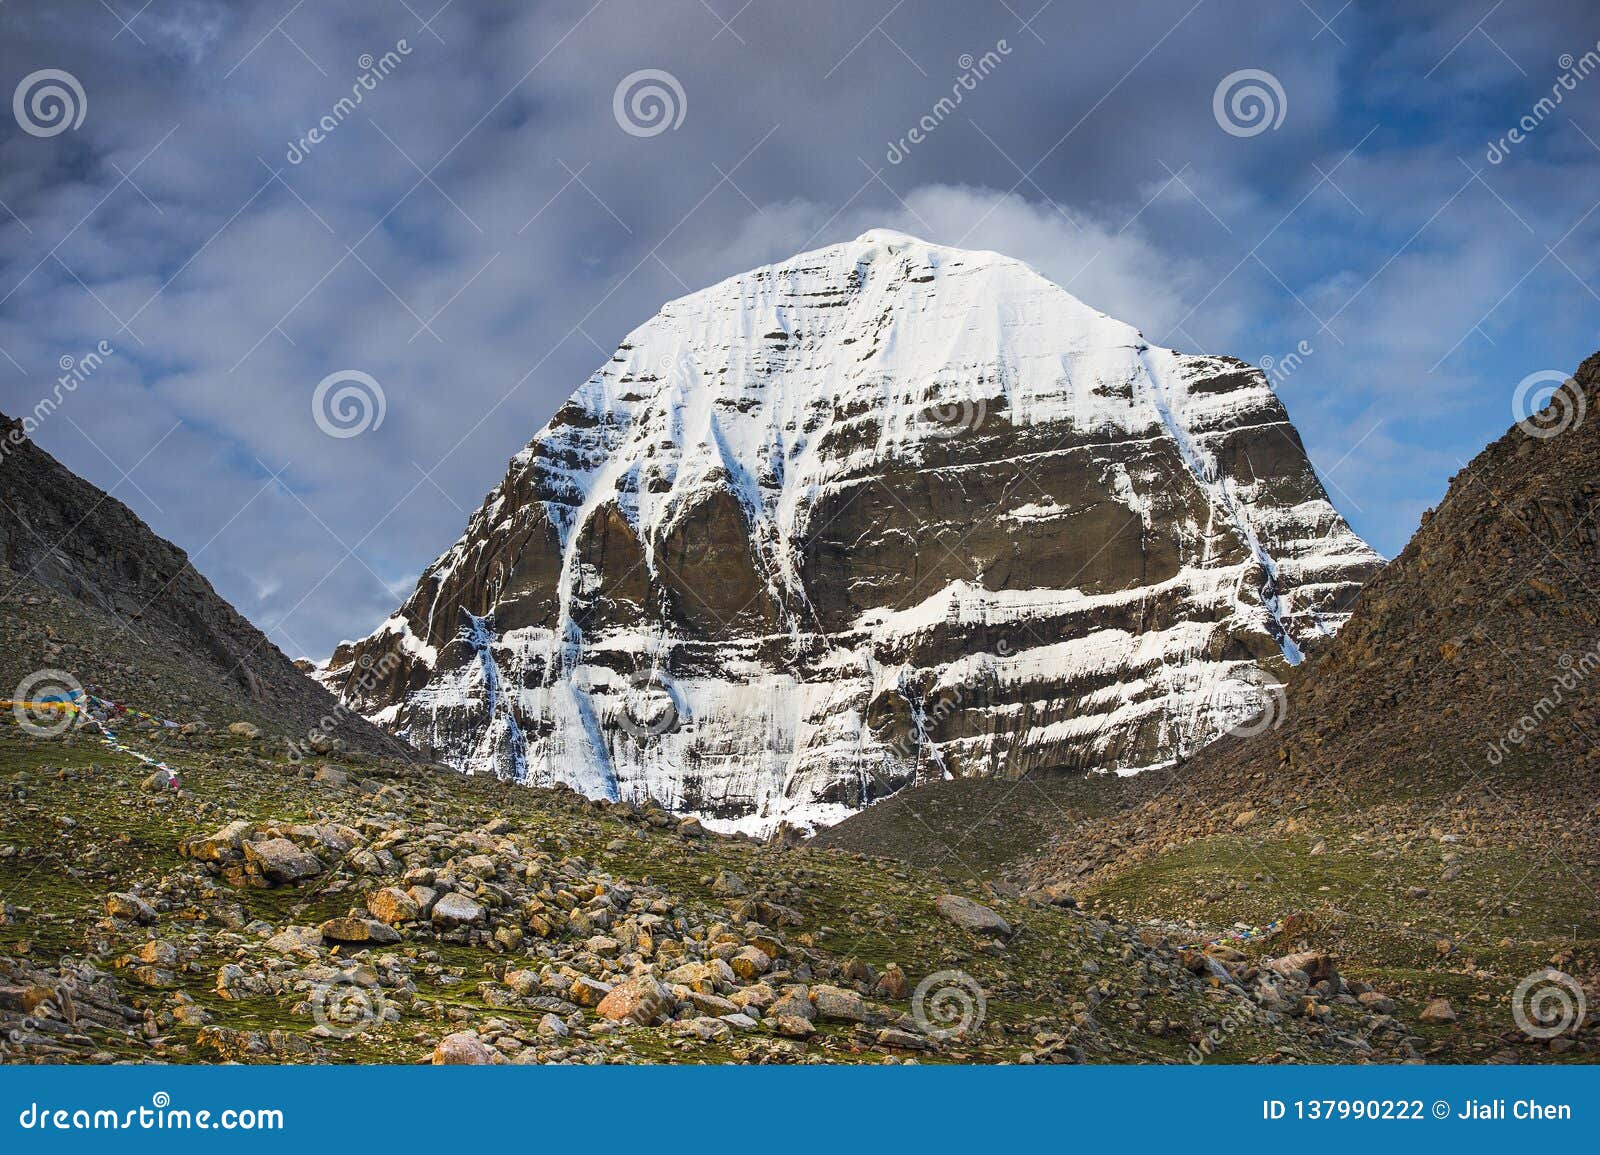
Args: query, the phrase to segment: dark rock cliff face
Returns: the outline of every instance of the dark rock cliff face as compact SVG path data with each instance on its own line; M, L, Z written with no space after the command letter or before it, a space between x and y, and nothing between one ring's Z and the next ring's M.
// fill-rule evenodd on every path
M324 678L363 711L462 768L657 802L739 829L833 822L880 796L925 778L1154 767L1189 752L1253 711L1261 668L1285 668L1340 627L1361 584L1382 564L1330 506L1283 408L1259 372L1231 358L1185 356L1149 346L1135 330L1088 308L1016 261L874 233L741 276L665 307L562 407L393 617L365 640L340 646ZM376 691L354 687L352 677L382 659L396 668Z
M0 649L4 649L2 696L11 696L19 678L39 669L60 668L99 694L147 710L186 711L168 696L172 688L148 677L149 658L177 666L206 689L195 701L278 724L286 736L306 734L326 716L335 718L333 734L354 748L406 757L415 752L346 709L219 596L178 547L157 536L126 506L65 468L30 440L10 436L19 426L0 415L0 533Z
M1572 886L1583 903L1594 893L1582 867L1593 866L1600 767L1600 353L1586 359L1546 412L1515 426L1461 469L1401 554L1367 584L1340 634L1292 674L1246 737L1225 737L1183 764L1120 785L1106 819L1074 825L1015 872L1030 885L1080 880L1218 833L1232 833L1241 807L1285 818L1321 808L1356 815L1375 847L1400 838L1405 807L1420 799L1421 830L1449 829L1481 845L1525 847L1531 827L1541 839L1522 877L1560 876L1545 898ZM874 811L830 832L830 844L858 847L902 836L910 821ZM1496 904L1516 885L1495 873L1490 894Z

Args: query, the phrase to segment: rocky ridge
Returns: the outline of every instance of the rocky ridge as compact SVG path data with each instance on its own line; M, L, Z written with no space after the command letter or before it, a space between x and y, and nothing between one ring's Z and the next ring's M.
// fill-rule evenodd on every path
M12 698L20 688L32 686L42 695L76 687L139 710L217 723L248 717L305 743L316 729L329 741L406 757L410 749L338 703L219 595L178 547L157 536L125 505L71 472L31 440L7 440L0 470L0 697ZM0 430L10 422L0 414Z

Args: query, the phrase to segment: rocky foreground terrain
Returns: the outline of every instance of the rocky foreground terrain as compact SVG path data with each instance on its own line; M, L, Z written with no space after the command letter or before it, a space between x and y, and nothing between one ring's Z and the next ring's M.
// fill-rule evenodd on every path
M1319 947L1325 930L1315 918L1294 919L1265 941L1199 948L1211 928L1197 922L1136 923L1078 909L1058 888L1031 893L843 851L773 846L707 833L695 819L358 756L294 767L275 760L276 740L216 730L166 736L165 754L181 771L182 790L78 734L43 742L9 727L0 732L0 895L0 1014L7 1062L348 1062L1346 1062L1478 1058L1494 1034L1440 1024L1426 1003L1369 981Z

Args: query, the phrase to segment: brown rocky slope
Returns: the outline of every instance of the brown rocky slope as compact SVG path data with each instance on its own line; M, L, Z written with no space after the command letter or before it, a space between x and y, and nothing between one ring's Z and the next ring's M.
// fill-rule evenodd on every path
M0 698L10 698L31 679L58 691L59 670L98 696L185 721L203 719L217 724L246 719L288 739L301 740L330 717L333 736L354 748L415 758L410 748L345 709L220 596L180 548L154 534L131 509L73 473L30 440L12 437L13 422L0 414L6 437L0 461Z

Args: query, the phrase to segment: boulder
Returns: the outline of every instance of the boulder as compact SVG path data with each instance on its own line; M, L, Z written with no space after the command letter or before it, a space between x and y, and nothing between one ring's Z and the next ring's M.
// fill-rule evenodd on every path
M817 985L810 988L810 1000L819 1018L826 1020L861 1023L869 1022L872 1014L860 994L847 989L828 985Z
M159 989L176 987L179 983L176 973L172 969L146 964L130 967L127 973L136 982L144 986Z
M911 991L911 986L907 977L898 964L890 963L878 981L877 989L883 997L893 1000L905 999Z
M163 768L155 771L141 782L141 789L147 793L158 794L165 793L178 787L178 780L176 775L170 770Z
M329 942L341 944L370 945L381 945L399 942L401 938L398 932L385 923L373 919L354 917L343 917L326 920L319 928L322 937Z
M671 983L687 987L693 990L708 994L715 993L719 980L724 981L731 981L734 976L730 967L725 980L716 965L720 960L713 962L689 962L676 967L666 975L666 980ZM727 968L727 963L722 963L722 968Z
M241 845L245 860L258 868L263 876L273 883L287 884L318 875L325 869L321 861L286 838L279 837L261 841L246 841Z
M1424 1023L1439 1024L1452 1023L1457 1021L1458 1016L1446 998L1433 998L1419 1015L1419 1020Z
M170 969L178 966L179 956L177 948L170 942L163 940L153 940L143 944L137 953L137 958L143 962Z
M779 1017L797 1017L810 1021L816 1019L817 1011L804 988L789 988L768 1008L768 1015Z
M688 1000L696 1010L705 1015L720 1017L740 1012L740 1004L718 995L689 990Z
M876 1040L879 1045L894 1049L911 1050L923 1050L929 1046L928 1040L914 1033L894 1027L887 1027L877 1031Z
M526 969L516 969L505 972L503 981L518 997L526 998L538 995L541 989L541 984L537 972Z
M435 1065L487 1065L495 1062L496 1053L475 1035L468 1032L456 1032L441 1039L434 1050L431 1061Z
M936 910L941 916L958 926L975 933L996 935L1008 938L1012 932L1010 924L995 911L964 897L953 895L944 895L936 899Z
M611 993L612 985L586 976L578 976L572 983L568 992L570 1000L582 1006L598 1007L605 997Z
M1337 974L1333 960L1325 951L1307 950L1272 959L1264 960L1260 963L1262 969L1285 975L1296 971L1304 973L1312 983L1336 980Z
M815 1033L816 1027L808 1018L792 1015L775 1015L767 1017L764 1021L778 1034L788 1038L805 1039Z
M319 928L299 925L291 925L271 936L264 943L266 949L280 953L314 958L323 944L323 933Z
M747 981L753 981L771 969L772 959L765 952L754 946L746 946L727 960L730 967L738 977Z
M387 924L397 924L416 920L421 917L421 907L411 895L398 887L390 886L371 893L367 899L367 908L374 917Z
M114 917L138 922L142 924L153 924L157 919L157 912L143 899L130 893L118 892L108 896L106 907L108 914Z
M446 928L483 922L487 913L483 906L465 895L453 892L442 895L433 906L431 913L432 922Z
M676 1002L668 989L652 976L638 975L616 986L601 1000L596 1009L600 1015L613 1021L632 1023L639 1026L650 1026L670 1014Z
M1037 905L1055 906L1065 909L1075 909L1078 904L1072 885L1062 882L1056 882L1047 884L1026 893L1024 897L1028 901Z
M240 820L231 823L210 835L184 841L179 846L180 854L197 860L217 862L237 860L241 855L241 849L244 838L252 831L250 822Z

